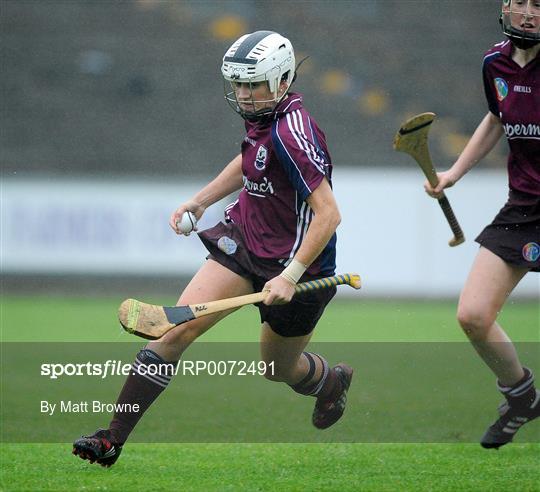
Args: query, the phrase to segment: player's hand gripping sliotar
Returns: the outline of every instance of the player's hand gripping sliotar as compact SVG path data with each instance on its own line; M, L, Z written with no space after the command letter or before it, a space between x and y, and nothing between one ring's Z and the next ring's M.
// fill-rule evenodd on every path
M266 298L267 290L251 294L204 303L170 307L149 304L133 299L127 299L121 303L118 314L120 323L126 331L147 339L159 339L168 331L174 327L191 320L214 313L250 304L261 302ZM356 289L360 289L362 283L358 274L342 274L310 281L296 285L295 294L342 285L348 285Z

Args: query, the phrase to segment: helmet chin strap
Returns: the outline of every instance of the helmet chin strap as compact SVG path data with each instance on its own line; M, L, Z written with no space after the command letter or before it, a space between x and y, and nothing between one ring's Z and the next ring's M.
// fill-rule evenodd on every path
M239 106L236 112L244 119L251 122L261 122L263 123L270 120L277 106L285 97L289 90L290 86L280 95L280 89L278 88L277 92L274 93L274 97L273 101L274 103L273 107L262 108L262 109L252 112L247 112L240 110ZM270 102L271 100L267 101Z
M269 120L275 109L281 100L281 96L280 98L277 93L276 92L273 101L273 107L266 107L252 112L238 111L241 117L248 121L253 122L265 122ZM270 102L271 100L266 101ZM252 102L255 103L255 101Z
M520 49L525 50L529 49L539 44L540 40L532 40L526 39L519 37L515 37L511 35L507 34L506 35L511 42L514 46Z
M264 122L270 117L274 110L274 108L266 108L251 113L243 112L239 112L240 116L246 120L252 122Z

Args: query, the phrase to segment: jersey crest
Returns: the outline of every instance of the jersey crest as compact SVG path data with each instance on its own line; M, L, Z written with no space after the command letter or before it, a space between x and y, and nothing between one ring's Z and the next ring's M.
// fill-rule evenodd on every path
M504 79L498 77L494 79L494 83L497 94L497 98L499 102L504 100L508 94L508 85Z
M264 170L265 169L268 152L265 146L264 145L260 145L257 152L256 157L254 164L256 169L260 171Z

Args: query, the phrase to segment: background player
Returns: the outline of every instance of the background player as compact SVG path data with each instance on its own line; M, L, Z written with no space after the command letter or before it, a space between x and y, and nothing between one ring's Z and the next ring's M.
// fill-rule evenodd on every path
M319 318L335 293L335 289L324 289L293 298L295 283L334 274L335 267L336 229L341 219L331 186L332 167L324 135L302 104L302 95L288 92L296 77L294 50L289 40L274 32L258 31L238 39L224 55L222 70L226 85L226 100L244 118L247 134L242 144L242 152L230 162L218 176L172 214L169 225L179 234L177 223L185 211L191 211L199 219L210 205L240 189L238 199L225 209L226 222L198 234L211 254L179 298L178 304L185 305L241 295L262 289L269 291L265 301L259 308L262 323L261 344L262 359L267 362L274 361L275 373L265 375L268 379L285 382L297 393L317 397L312 419L314 426L323 429L335 423L343 413L353 370L343 363L331 368L321 355L303 351ZM183 352L195 339L232 311L200 318L174 328L158 341L149 343L139 354L118 399L118 403L139 403L141 412L116 412L107 430L100 430L91 436L84 436L75 442L73 452L83 458L109 467L116 461L124 443L142 415L170 382L173 368ZM151 364L161 366L161 375L151 376L137 368Z
M497 386L507 400L499 408L500 418L488 428L481 441L484 448L497 448L509 442L522 425L540 415L540 392L535 389L532 371L521 366L515 347L496 320L508 296L528 271L540 271L540 1L504 0L500 22L508 40L497 44L486 53L483 68L483 79L489 110L458 159L449 170L438 174L440 184L433 189L427 181L424 186L428 194L435 197L444 189L456 183L494 147L504 132L510 149L508 158L509 192L508 201L495 218L476 239L480 248L460 297L457 316L460 324L481 357L498 378Z

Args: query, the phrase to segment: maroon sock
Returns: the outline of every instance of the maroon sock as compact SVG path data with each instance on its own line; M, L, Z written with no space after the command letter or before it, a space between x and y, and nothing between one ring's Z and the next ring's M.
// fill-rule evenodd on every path
M309 365L308 373L300 382L294 385L290 385L295 392L305 395L314 396L323 401L333 399L338 395L341 390L341 383L334 370L329 368L327 361L318 354L307 352L302 353L308 361ZM319 377L314 377L317 365L317 360L321 364L322 370Z
M512 386L503 386L497 380L497 386L498 388L508 401L511 406L515 406L522 407L520 406L528 407L532 404L536 397L536 391L534 383L534 376L531 370L524 367L524 374L523 378Z
M126 380L117 401L117 405L123 405L124 409L116 411L109 426L114 442L122 445L145 412L168 385L174 373L177 362L166 362L156 353L148 349L143 349L137 355L131 371Z

